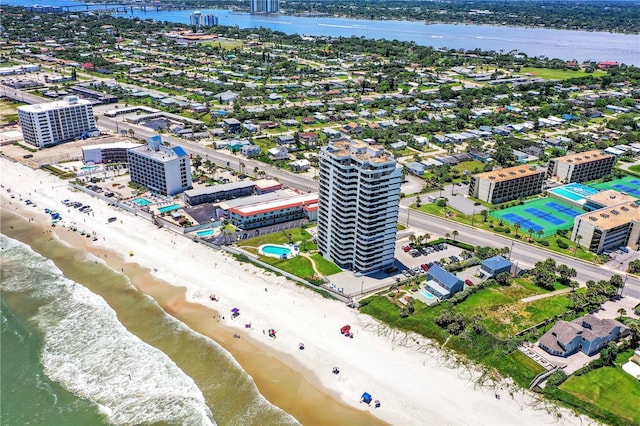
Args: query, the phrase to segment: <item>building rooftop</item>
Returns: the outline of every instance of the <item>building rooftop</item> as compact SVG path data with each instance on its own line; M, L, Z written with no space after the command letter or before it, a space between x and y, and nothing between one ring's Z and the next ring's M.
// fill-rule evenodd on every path
M627 202L635 202L636 199L633 197L615 190L603 190L593 195L586 197L586 200L593 202L605 207L610 207L619 204Z
M356 158L362 161L381 163L395 161L393 155L387 151L385 151L382 145L376 144L370 144L361 140L353 140L342 139L338 140L330 141L326 149L330 153L337 157L348 156Z
M545 174L545 170L537 168L533 166L522 165L503 169L497 170L481 173L474 175L474 177L484 179L489 179L493 181L506 181L510 180L524 177L539 174Z
M303 207L308 204L317 204L318 200L318 193L308 193L310 194L299 195L288 198L275 200L265 203L261 203L230 209L230 211L241 216L251 216L263 213L280 210L293 207Z
M218 203L217 204L219 208L226 211L235 208L240 208L246 206L250 206L258 204L262 204L281 199L290 199L300 194L290 189L286 189L284 190L278 190L264 194L242 197L230 200L225 200Z
M590 314L583 317L580 317L570 322L564 321L559 321L547 332L540 338L540 343L549 348L559 351L564 352L563 346L566 347L576 336L580 335L585 341L592 341L597 338L603 338L609 336L613 330L617 327L625 328L623 324L613 319L601 319Z
M150 158L159 162L166 162L171 161L183 156L187 156L186 152L180 147L174 147L172 148L160 145L157 150L148 145L142 145L130 149L129 152L133 152L142 156Z
M190 197L201 195L211 194L221 192L230 191L243 188L252 187L256 184L252 181L238 181L240 182L235 182L199 188L184 191L185 196Z
M33 113L50 111L71 106L80 105L93 105L90 101L78 98L77 96L68 96L62 100L45 103L36 104L20 106L19 109L25 112Z
M555 158L555 162L566 162L576 164L588 163L593 161L598 160L605 158L610 158L614 155L605 153L599 150L593 150L585 152L573 154Z
M499 255L495 256L482 261L482 265L487 267L494 271L507 267L511 268L512 264L510 261Z
M108 143L98 144L83 146L80 148L84 151L86 150L99 149L128 149L135 148L141 146L141 144L125 141L118 141L120 142Z
M462 282L458 277L447 271L437 265L433 265L428 271L427 274L429 279L434 280L441 286L445 288L449 291L457 284Z
M583 221L595 225L601 229L610 229L630 222L634 220L640 221L640 207L634 202L627 202L619 204L577 216Z

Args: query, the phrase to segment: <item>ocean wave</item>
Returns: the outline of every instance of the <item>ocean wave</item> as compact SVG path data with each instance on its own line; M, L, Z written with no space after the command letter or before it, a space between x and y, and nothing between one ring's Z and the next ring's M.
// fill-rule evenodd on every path
M0 244L2 255L3 278L0 289L9 292L27 291L43 303L34 319L43 336L42 361L46 375L78 396L94 402L102 414L113 424L124 425L162 422L168 424L213 425L211 413L199 388L169 357L132 334L119 322L115 313L102 298L81 285L66 278L52 262L36 253L26 245L1 235Z

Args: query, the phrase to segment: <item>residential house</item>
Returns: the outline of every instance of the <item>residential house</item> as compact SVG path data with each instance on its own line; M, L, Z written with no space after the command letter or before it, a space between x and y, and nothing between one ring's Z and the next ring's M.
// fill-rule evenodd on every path
M295 138L291 135L286 134L284 135L279 135L276 139L276 143L279 145L287 145L295 143Z
M427 280L425 284L428 291L434 295L441 299L448 299L454 294L462 290L465 285L461 279L437 265L433 265L427 272Z
M241 122L238 120L234 118L228 118L223 120L223 125L229 133L240 133L241 129Z
M559 321L547 332L542 336L539 342L539 346L544 350L552 355L566 357L580 351L590 356L595 354L610 342L614 341L629 330L621 323L612 319L600 319L590 314L583 317L578 318L570 322L564 321Z
M287 148L283 146L278 146L280 147L275 147L268 150L269 155L270 159L275 161L289 158L289 153Z
M294 171L300 172L309 170L311 166L311 164L308 160L304 159L300 159L289 163L290 168Z
M318 142L318 134L315 132L302 132L304 133L299 133L299 140L309 148L312 148L316 146Z
M253 145L249 144L251 145L246 145L242 146L241 150L242 154L246 156L248 158L252 158L261 155L262 151L260 147L256 145Z

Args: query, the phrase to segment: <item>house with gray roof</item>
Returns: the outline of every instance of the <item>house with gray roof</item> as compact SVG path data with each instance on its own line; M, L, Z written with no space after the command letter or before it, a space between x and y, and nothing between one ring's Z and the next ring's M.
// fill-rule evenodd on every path
M566 357L580 351L590 356L595 354L610 342L625 334L629 330L621 323L612 319L601 319L591 314L578 318L570 322L564 321L559 321L547 332L542 336L538 344L544 350L552 355Z
M426 287L429 292L441 299L448 299L454 294L462 290L465 285L461 279L437 265L433 265L427 272L427 280L425 284Z

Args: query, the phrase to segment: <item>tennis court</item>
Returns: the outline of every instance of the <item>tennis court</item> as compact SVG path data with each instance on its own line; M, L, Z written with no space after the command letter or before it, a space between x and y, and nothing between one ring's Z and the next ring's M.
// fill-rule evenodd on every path
M555 234L557 230L568 229L572 229L574 222L574 217L585 212L569 204L550 198L532 200L521 205L497 211L491 212L491 216L502 220L512 225L519 224L522 232L527 233L531 232L536 236L541 229L543 237Z
M593 185L592 186L599 189L612 189L621 192L625 193L633 197L640 199L640 178L632 176L627 176L620 179L616 179L608 182L604 182Z

